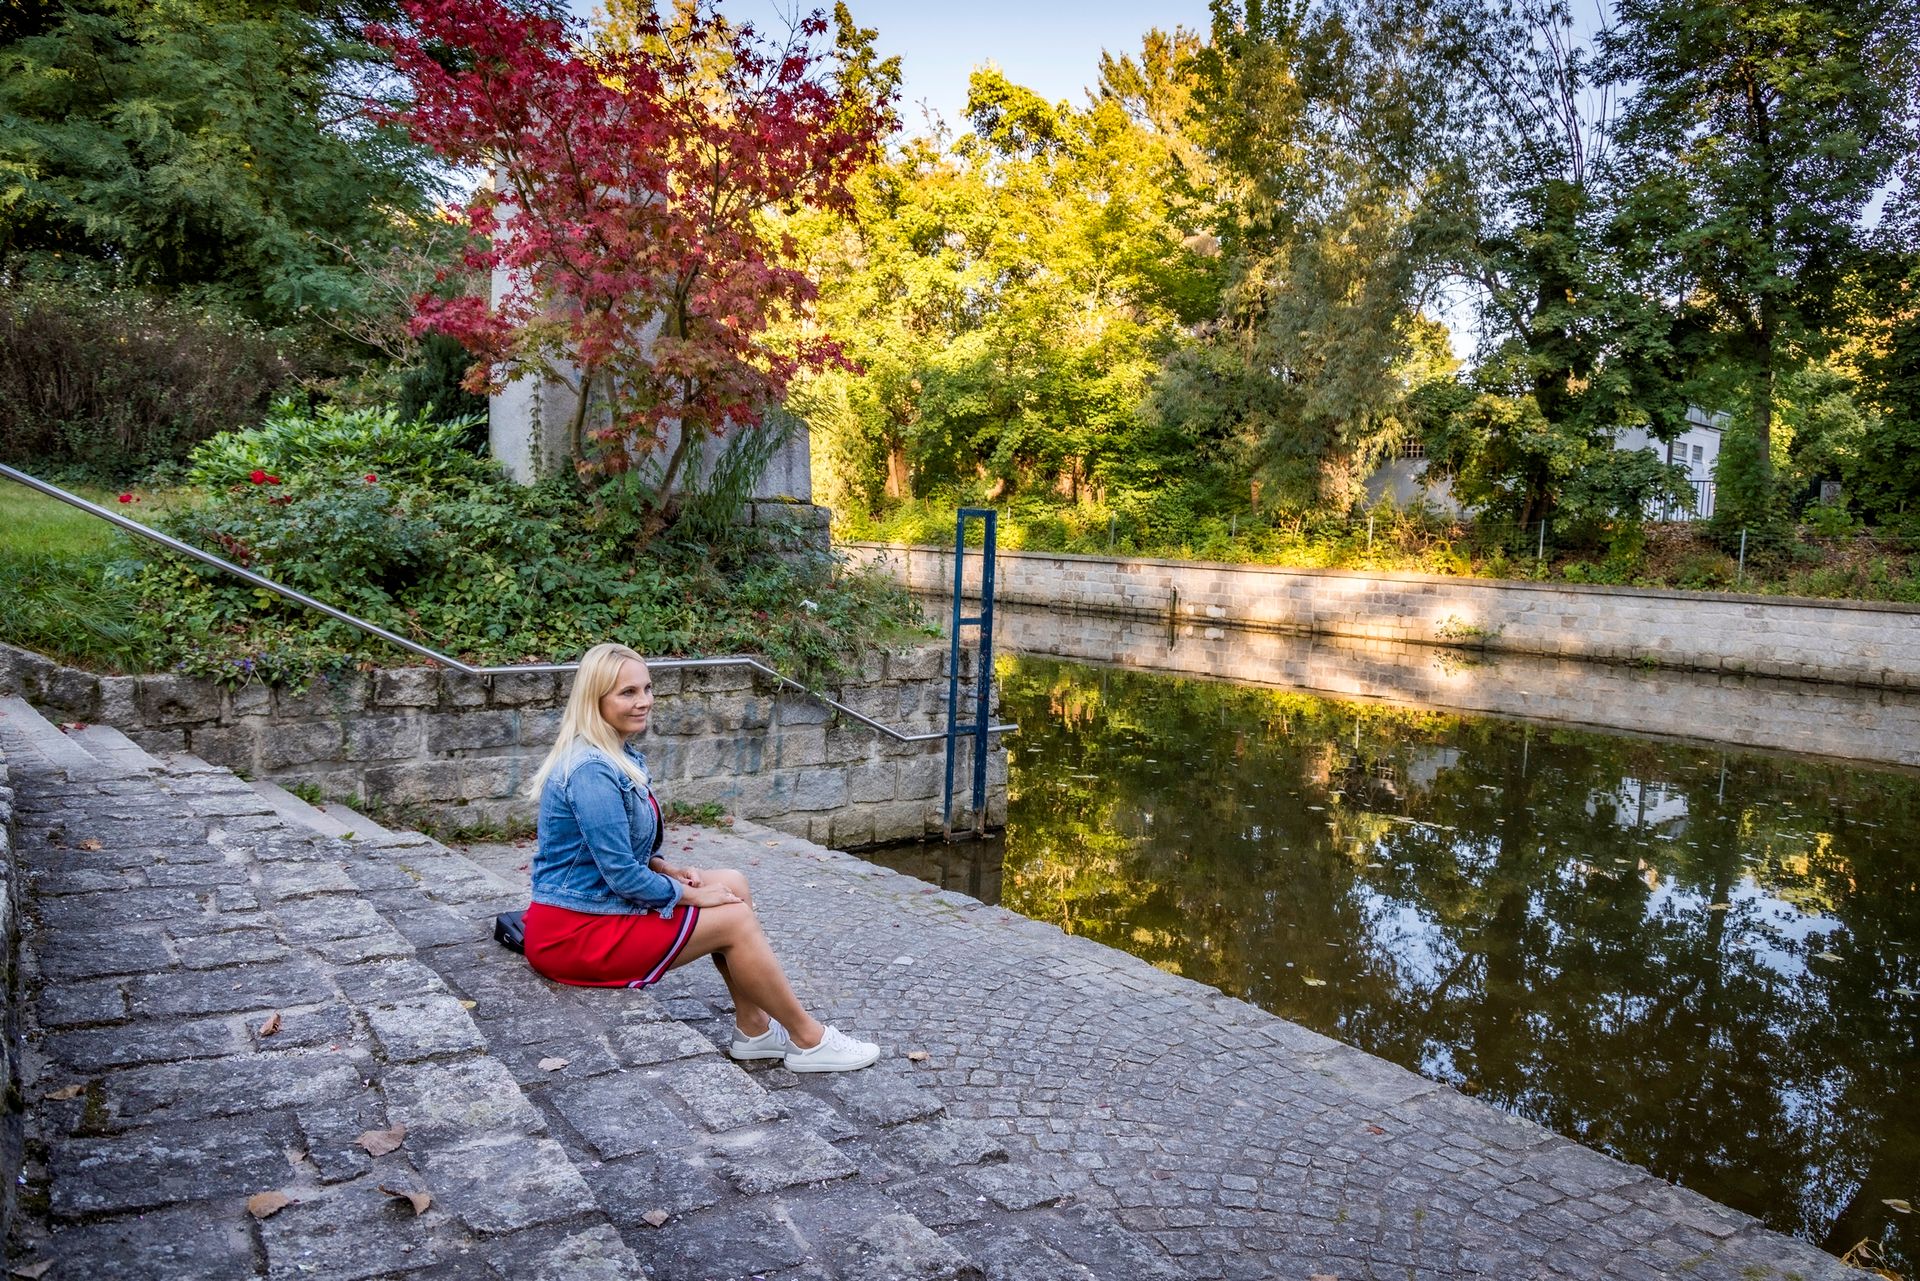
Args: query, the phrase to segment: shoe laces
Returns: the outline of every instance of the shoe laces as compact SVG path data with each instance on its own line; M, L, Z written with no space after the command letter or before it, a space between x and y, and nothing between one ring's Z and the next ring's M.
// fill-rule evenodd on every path
M850 1045L852 1041L835 1027L829 1025L824 1028L822 1038L815 1046L803 1050L796 1045L795 1050L804 1054L845 1051Z

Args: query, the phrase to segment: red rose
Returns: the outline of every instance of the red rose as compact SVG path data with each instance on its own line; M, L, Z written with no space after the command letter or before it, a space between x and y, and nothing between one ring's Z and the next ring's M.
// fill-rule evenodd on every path
M249 473L249 478L250 482L257 485L267 482L268 478L267 474L262 470L255 469Z
M123 504L134 502L134 496L130 493L122 493L118 495L117 501Z
M366 483L371 484L377 483L377 478L376 474L370 472L365 475L364 479Z
M278 485L282 483L281 478L276 475L268 474L264 477L267 484L274 485Z

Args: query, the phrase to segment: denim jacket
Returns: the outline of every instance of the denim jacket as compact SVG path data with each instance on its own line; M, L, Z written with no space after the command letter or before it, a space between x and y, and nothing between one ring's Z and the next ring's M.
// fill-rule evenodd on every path
M597 748L577 740L572 753L548 778L541 793L538 815L538 847L532 862L532 901L584 913L637 914L652 910L669 916L682 897L683 883L649 869L648 862L663 840L661 815L650 788L640 787ZM645 771L644 757L630 743L623 751Z

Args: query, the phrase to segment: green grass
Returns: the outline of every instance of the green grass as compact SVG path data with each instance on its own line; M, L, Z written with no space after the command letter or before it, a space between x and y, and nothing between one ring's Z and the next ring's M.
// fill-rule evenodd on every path
M139 599L123 566L140 554L132 538L97 517L9 481L0 481L0 633L9 641L50 656L98 670L135 672L145 667L150 637L137 618ZM124 506L132 518L144 522L182 497L178 493L136 493L138 502L120 505L114 492L82 487L80 496L105 506Z
M114 528L98 518L11 481L0 481L0 555L15 557L43 555L66 556L102 555L112 551L117 538ZM102 505L114 502L114 496L96 490L79 495Z

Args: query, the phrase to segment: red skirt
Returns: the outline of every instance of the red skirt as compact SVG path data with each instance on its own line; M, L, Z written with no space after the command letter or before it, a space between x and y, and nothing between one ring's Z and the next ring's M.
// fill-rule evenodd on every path
M700 908L682 903L667 918L653 911L636 914L588 914L534 902L524 915L525 957L531 967L545 978L570 985L645 987L657 981L671 967L693 932Z

